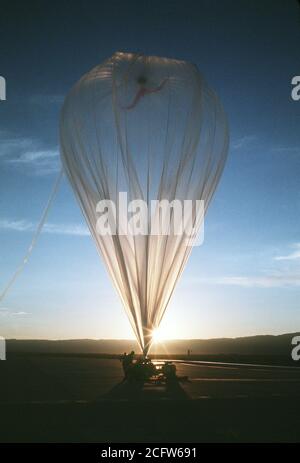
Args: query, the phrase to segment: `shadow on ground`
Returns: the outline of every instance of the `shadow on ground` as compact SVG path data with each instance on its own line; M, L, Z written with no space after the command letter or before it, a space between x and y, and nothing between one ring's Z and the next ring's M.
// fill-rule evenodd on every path
M98 397L96 401L101 400L129 400L133 401L140 400L159 400L163 399L176 400L185 400L190 398L178 380L172 380L165 383L146 383L135 381L130 382L125 380L120 382L113 387L109 392Z

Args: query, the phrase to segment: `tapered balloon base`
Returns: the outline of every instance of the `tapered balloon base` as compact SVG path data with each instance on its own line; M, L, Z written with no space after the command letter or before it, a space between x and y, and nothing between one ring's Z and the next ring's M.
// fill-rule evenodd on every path
M146 359L147 358L153 341L152 336L145 336L144 338L145 344L143 350L143 355Z

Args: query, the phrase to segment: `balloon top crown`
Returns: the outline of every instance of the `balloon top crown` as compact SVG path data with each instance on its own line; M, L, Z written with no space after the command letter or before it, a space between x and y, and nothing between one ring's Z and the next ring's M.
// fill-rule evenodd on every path
M154 101L155 94L160 95L172 90L173 92L184 91L184 86L188 85L190 88L204 84L203 79L196 66L188 61L178 60L171 58L144 55L140 53L117 52L84 74L71 91L70 94L78 94L78 90L85 91L90 91L96 96L95 88L100 86L107 91L123 93L132 91L136 96L138 102L147 101L144 97L149 95L150 101ZM125 102L121 102L120 107L124 109L132 109L138 107L134 102L134 95L131 103Z
M154 55L145 55L141 53L135 52L127 52L117 51L108 59L115 61L120 60L124 61L139 60L157 61L164 62L164 61L169 63L173 62L174 63L182 63L180 64L188 63L187 61L170 58Z

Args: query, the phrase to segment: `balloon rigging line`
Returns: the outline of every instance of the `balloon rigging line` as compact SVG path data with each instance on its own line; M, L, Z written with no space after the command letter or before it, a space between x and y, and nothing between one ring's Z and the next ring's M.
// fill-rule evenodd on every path
M56 179L48 200L42 214L41 218L35 231L32 240L28 249L21 262L6 285L4 289L0 295L0 303L4 299L8 292L10 290L20 274L21 274L28 261L31 254L37 242L47 218L50 209L57 194L63 175L63 170L62 167Z

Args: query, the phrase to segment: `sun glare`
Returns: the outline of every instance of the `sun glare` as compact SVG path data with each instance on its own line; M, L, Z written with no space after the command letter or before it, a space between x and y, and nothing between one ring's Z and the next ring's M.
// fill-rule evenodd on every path
M156 328L156 330L154 330L152 334L153 338L154 345L160 342L165 341L166 339L170 339L173 337L171 336L167 336L165 330L164 330L160 328Z
M152 334L153 338L153 342L156 343L163 341L165 339L163 335L162 330L161 330L158 328L154 330Z

